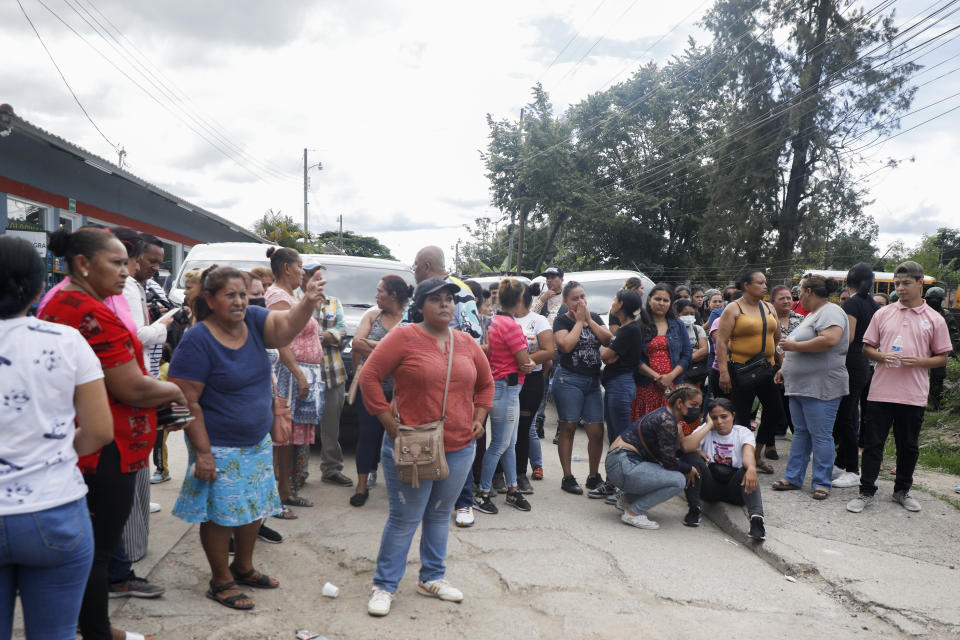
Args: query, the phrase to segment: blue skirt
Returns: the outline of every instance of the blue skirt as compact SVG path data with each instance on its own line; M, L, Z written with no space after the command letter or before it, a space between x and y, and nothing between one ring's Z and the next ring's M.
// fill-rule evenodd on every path
M243 526L280 512L282 508L273 469L273 450L271 438L268 433L260 443L246 447L210 446L218 475L213 483L202 482L191 474L196 460L194 449L186 437L189 458L188 471L172 513L186 522L211 522L226 527Z

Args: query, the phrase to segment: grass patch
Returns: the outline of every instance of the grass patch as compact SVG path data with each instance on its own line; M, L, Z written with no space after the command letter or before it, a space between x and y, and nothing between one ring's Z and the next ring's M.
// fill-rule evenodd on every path
M920 433L919 446L920 450L918 464L921 468L960 476L960 417L955 412L947 411L936 412L928 411L925 416L924 423ZM892 461L896 459L896 450L892 430L885 444L884 459Z

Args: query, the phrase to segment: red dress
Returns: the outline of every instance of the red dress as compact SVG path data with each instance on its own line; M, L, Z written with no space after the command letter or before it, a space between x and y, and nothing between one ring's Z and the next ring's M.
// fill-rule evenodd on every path
M41 319L73 327L80 331L99 359L103 369L107 370L135 360L142 374L147 375L143 359L143 349L135 334L128 329L112 310L85 292L60 289L48 302L44 308ZM144 467L153 447L156 427L156 409L132 407L121 403L108 393L113 423L114 440L120 453L121 472L130 473ZM99 461L99 451L79 458L78 465L83 473L96 473Z
M667 405L664 391L651 382L645 386L638 386L636 395L631 407L631 422L636 421L645 414ZM647 353L650 367L658 374L668 374L674 369L670 359L668 341L666 335L659 335L650 341L647 348Z

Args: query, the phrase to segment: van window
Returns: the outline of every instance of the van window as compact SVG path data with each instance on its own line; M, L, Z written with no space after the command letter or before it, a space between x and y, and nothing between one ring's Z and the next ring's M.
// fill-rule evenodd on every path
M184 263L177 281L176 287L181 289L185 288L184 276L188 272L194 269L199 269L203 270L215 264L222 266L230 266L238 269L242 271L249 271L254 268L261 267L269 268L269 264L266 260L262 261L245 261L223 260L189 260Z

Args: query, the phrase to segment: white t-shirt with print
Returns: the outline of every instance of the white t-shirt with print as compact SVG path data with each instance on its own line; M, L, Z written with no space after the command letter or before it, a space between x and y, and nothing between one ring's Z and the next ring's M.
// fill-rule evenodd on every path
M743 467L742 458L743 445L748 444L756 448L755 434L744 426L734 425L730 433L723 436L712 430L706 434L700 444L700 449L711 457L708 462L714 462L730 465L735 468Z
M75 430L74 388L104 377L99 360L81 334L74 328L29 317L0 320L0 516L35 512L67 504L86 495L87 488L77 465L78 458L73 446Z
M551 330L551 326L547 318L538 313L530 312L522 318L514 318L515 322L520 326L527 339L528 347L528 352L532 354L536 351L541 349L537 336L542 332ZM541 371L543 367L542 364L536 366L535 371Z

